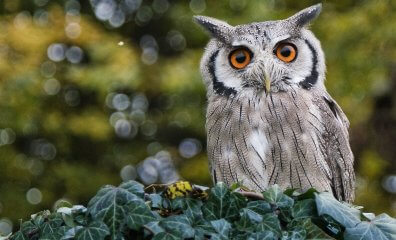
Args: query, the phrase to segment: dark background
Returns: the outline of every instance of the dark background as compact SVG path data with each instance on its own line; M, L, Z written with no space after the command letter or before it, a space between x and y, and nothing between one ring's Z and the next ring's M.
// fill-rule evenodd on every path
M32 214L43 209L51 209L57 200L65 199L75 204L85 204L103 184L119 184L122 180L136 179L145 183L169 182L182 178L198 184L210 185L205 145L205 90L199 74L199 61L208 38L192 21L192 16L197 14L213 16L235 24L284 18L319 1L265 0L232 0L216 1L194 0L177 1L165 0L94 0L90 1L2 0L0 4L0 232L5 233L18 226L18 219L26 219ZM351 144L356 157L357 185L357 204L364 206L366 212L396 214L396 93L396 1L377 0L367 1L323 1L323 12L311 28L321 41L326 57L328 69L326 84L330 93L342 107L351 121Z

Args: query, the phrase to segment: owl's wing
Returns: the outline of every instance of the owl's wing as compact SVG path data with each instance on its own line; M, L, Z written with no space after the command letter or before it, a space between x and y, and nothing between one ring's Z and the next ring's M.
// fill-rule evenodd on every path
M353 166L354 158L350 147L348 130L349 126L349 122L346 116L340 107L331 97L327 92L326 92L316 97L316 103L319 108L324 127L324 131L322 135L323 139L322 143L326 152L326 161L332 173L331 183L334 195L337 199L352 202L354 199L355 176Z

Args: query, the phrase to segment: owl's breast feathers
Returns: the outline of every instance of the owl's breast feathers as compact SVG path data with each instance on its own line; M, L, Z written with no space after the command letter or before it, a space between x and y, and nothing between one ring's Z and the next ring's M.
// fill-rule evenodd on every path
M353 167L353 155L349 146L348 121L341 109L325 91L317 89L306 90L298 88L291 91L272 93L268 95L243 93L232 98L217 96L209 98L207 117L208 158L209 157L212 175L215 181L222 181L230 185L234 182L240 182L247 187L261 191L275 183L283 187L299 188L306 190L313 187L320 191L330 191L340 200L353 201L355 178Z

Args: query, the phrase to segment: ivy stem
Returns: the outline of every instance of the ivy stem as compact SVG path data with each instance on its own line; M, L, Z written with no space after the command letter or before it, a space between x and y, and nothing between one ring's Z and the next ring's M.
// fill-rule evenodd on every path
M263 198L262 194L254 192L250 192L240 191L239 193L248 198L250 198L260 200L264 200L264 196Z

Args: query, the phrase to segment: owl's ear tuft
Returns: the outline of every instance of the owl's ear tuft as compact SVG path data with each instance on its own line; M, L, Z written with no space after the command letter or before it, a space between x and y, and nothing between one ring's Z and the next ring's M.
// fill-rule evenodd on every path
M201 16L194 16L194 21L200 25L206 30L210 33L211 36L218 39L223 42L228 43L232 34L234 30L234 27L225 22L211 17Z
M322 4L320 3L318 4L317 4L307 8L300 11L294 15L288 18L287 20L298 27L303 27L310 23L312 21L317 18L320 13L322 8Z

